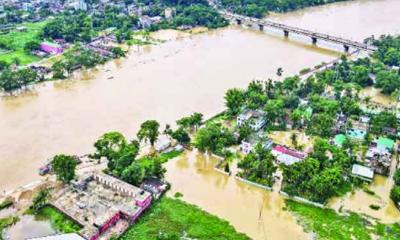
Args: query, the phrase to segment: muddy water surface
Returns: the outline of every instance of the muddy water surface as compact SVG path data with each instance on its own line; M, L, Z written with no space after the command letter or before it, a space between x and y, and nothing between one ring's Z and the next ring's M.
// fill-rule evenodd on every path
M207 118L224 109L223 96L228 87L245 87L251 79L275 78L277 68L282 67L285 75L295 74L301 69L334 59L338 53L312 46L305 42L294 41L248 29L230 27L195 35L181 34L174 31L159 32L159 37L168 41L157 46L132 48L132 53L125 59L113 61L98 69L79 73L71 80L60 82L50 82L39 85L31 92L15 97L1 98L0 106L0 191L9 190L37 179L37 169L47 158L59 153L76 154L86 153L92 150L92 144L102 133L113 130L121 131L130 138L134 136L141 122L148 119L157 119L163 124L172 123L178 118L196 111L204 113ZM296 223L292 216L282 211L283 201L277 193L269 193L235 181L210 169L214 160L193 154L168 164L168 180L172 182L174 191L182 192L185 199L229 221L239 230L256 239L304 239L308 237ZM400 0L359 0L313 8L289 14L274 16L275 20L294 25L359 40L372 34L400 33L399 24Z
M217 162L215 158L195 152L190 152L179 158L167 163L167 179L172 185L172 191L168 194L172 195L176 192L183 193L183 200L197 205L209 212L228 220L238 231L243 232L254 239L310 239L309 235L303 232L302 228L296 224L296 219L289 213L283 210L284 205L284 201L278 192L271 192L237 181L233 176L229 177L212 169Z
M277 68L283 67L286 74L292 74L312 63L316 63L334 58L338 53L318 49L298 42L291 43L276 37L254 31L231 27L229 28L191 36L176 35L177 40L172 40L157 46L151 46L139 48L133 47L132 52L127 58L112 62L97 70L88 71L78 74L73 80L58 82L50 82L39 85L32 92L13 97L0 99L0 163L0 191L14 188L38 178L36 169L50 157L57 153L80 154L90 151L93 143L102 133L113 130L120 131L130 137L134 136L140 123L148 119L158 119L162 124L173 123L178 118L196 111L204 113L208 117L224 109L223 96L228 87L245 87L249 81L255 78L264 79L268 76L274 76ZM167 31L162 38L175 36L175 32Z

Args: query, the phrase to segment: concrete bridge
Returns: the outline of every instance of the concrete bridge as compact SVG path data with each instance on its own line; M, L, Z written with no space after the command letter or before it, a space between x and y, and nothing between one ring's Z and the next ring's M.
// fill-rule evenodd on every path
M376 50L377 48L374 46L342 38L320 33L308 30L290 26L283 24L277 23L272 21L261 19L253 18L224 11L220 10L219 13L227 19L239 25L246 24L244 25L257 26L262 31L267 27L277 29L283 31L285 37L289 37L289 34L292 33L305 36L310 37L313 44L317 44L317 40L322 40L333 43L342 45L346 54L352 48L371 52Z

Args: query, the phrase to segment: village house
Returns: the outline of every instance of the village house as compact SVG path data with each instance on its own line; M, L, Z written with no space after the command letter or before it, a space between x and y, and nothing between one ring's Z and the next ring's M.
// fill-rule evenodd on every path
M352 176L359 178L365 181L372 182L374 175L374 171L369 168L358 164L354 164L352 167Z
M296 150L290 149L280 145L276 145L278 146L273 147L271 152L276 158L279 164L280 163L286 165L291 165L295 163L303 160L306 158L307 154Z
M388 176L390 171L390 167L392 162L392 152L394 148L394 141L388 138L382 137L378 138L380 139L374 140L374 141L369 148L365 156L365 161L368 167L369 167L376 173L381 175Z
M237 117L237 126L239 127L246 123L248 123L250 127L253 131L258 131L264 127L266 123L263 112L258 110L245 110L244 112Z
M49 54L59 54L63 52L64 50L59 44L50 42L42 42L40 45L40 50L45 52Z

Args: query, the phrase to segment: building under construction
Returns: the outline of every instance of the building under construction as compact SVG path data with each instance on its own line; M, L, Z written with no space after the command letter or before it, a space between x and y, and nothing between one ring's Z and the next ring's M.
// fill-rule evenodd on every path
M53 198L54 199L51 203L54 207L61 211L82 226L80 233L81 236L89 240L108 239L112 236L119 236L150 206L152 199L151 193L140 188L136 187L104 173L94 172L79 178L69 186L59 191Z

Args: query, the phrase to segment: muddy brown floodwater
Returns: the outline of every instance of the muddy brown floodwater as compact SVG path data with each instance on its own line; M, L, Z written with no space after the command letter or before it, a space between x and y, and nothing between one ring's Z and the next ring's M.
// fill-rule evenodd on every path
M134 136L141 122L148 119L157 119L163 124L172 123L178 118L199 111L209 117L224 109L223 94L229 88L246 86L251 79L276 78L276 70L281 66L286 76L297 72L303 68L315 66L321 62L333 60L339 53L309 45L309 40L301 42L283 38L277 34L266 34L255 30L230 27L204 33L191 35L168 31L155 34L168 41L157 46L135 47L126 59L116 60L96 69L79 73L70 80L44 83L36 86L33 91L14 97L0 98L0 191L12 189L38 179L37 168L50 157L57 153L78 154L90 152L95 139L105 132L114 130L124 132L129 138ZM182 192L185 199L229 221L239 230L256 239L303 239L308 237L290 215L282 211L283 201L277 193L269 193L237 182L232 178L227 178L211 171L209 167L213 160L194 153L168 164L168 179L172 182L174 190ZM281 22L337 35L351 39L360 40L373 34L400 33L400 0L359 0L313 8L287 14L271 16Z

